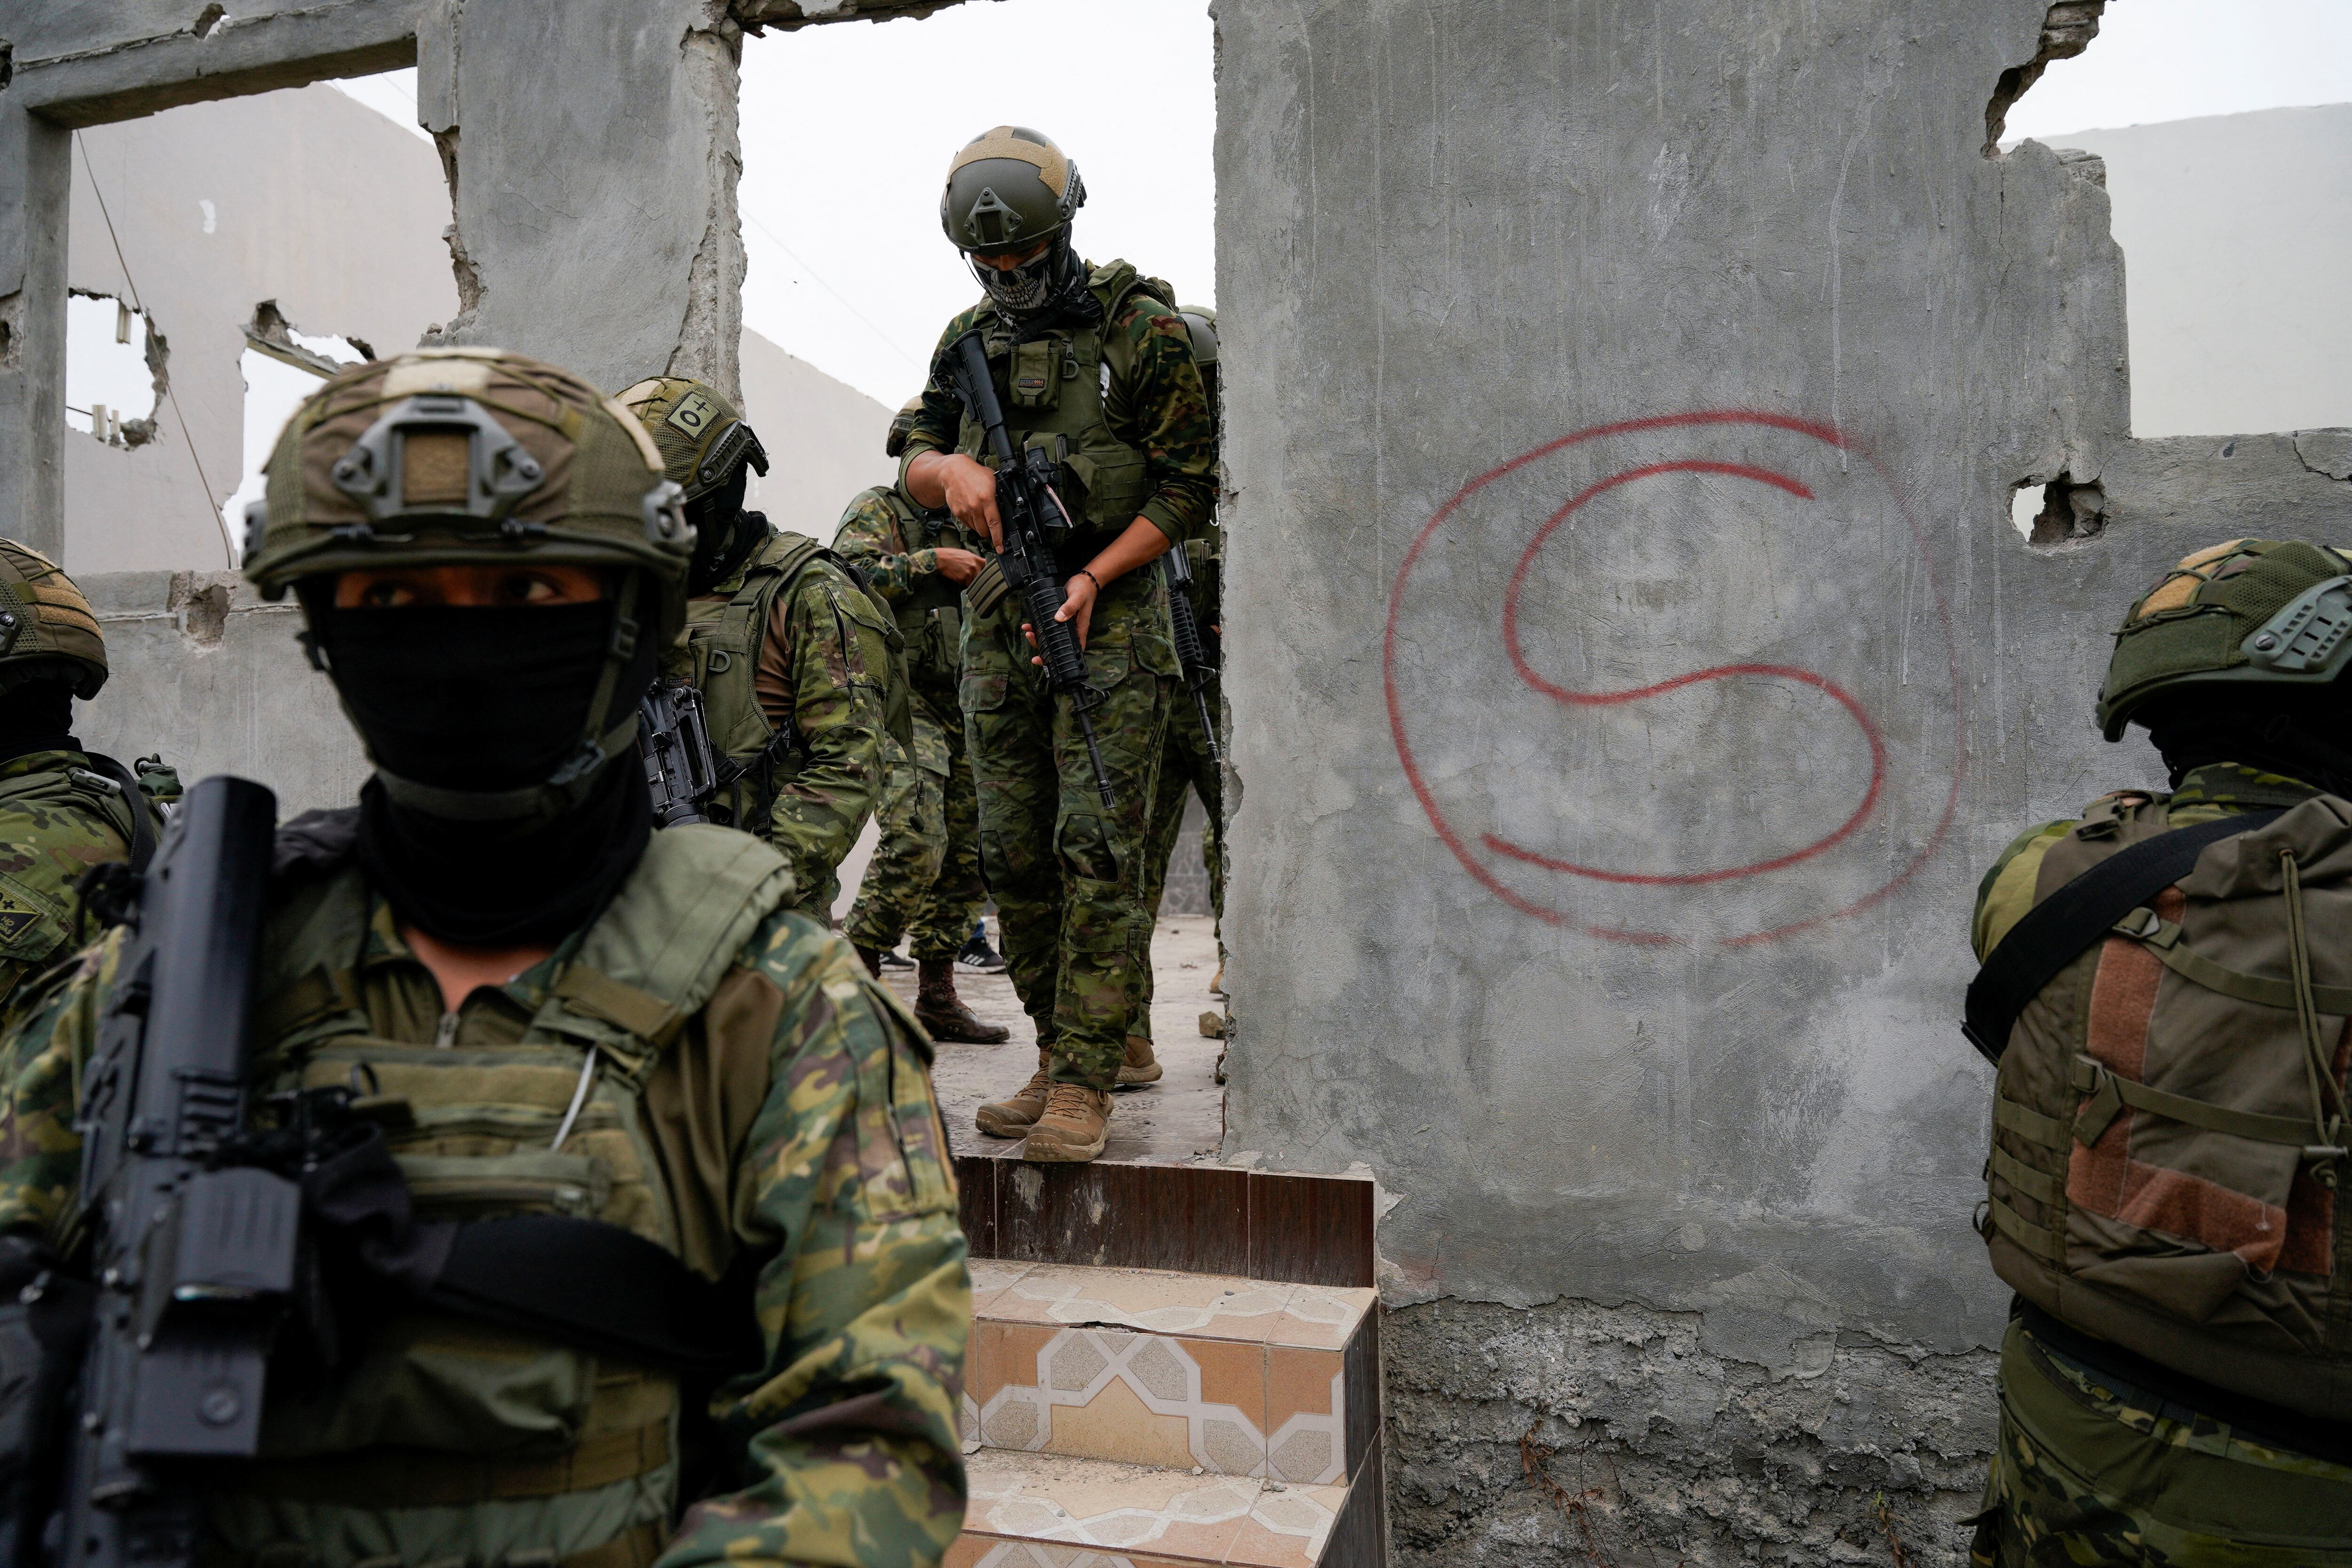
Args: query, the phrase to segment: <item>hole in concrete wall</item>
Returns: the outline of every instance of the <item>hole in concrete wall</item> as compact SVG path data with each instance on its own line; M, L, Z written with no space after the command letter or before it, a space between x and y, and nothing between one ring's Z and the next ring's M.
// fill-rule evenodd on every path
M2032 545L2046 547L2074 542L2095 536L2105 528L2105 505L2103 489L2095 480L2078 484L2070 475L2063 474L2042 484L2028 483L2016 487L2012 494L2011 522Z
M2042 76L2052 62L2081 55L2096 35L2106 0L2057 0L2046 13L2035 54L2030 60L2005 69L1999 78L1985 114L1986 135L1981 153L1987 159L2000 156L2000 144L2010 109Z
M76 290L68 299L67 425L109 445L127 448L143 445L155 436L154 416L165 386L163 342L149 315L115 296Z
M240 483L222 507L222 518L232 540L243 541L245 508L264 497L264 468L289 418L323 380L343 367L374 358L368 344L341 336L303 332L288 322L273 300L261 300L246 330L247 346L239 362L245 386L242 430L243 469Z

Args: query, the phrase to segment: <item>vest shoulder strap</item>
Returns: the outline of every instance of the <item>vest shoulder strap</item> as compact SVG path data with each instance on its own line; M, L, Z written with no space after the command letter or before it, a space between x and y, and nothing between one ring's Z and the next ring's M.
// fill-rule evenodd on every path
M708 825L684 825L654 833L640 861L560 973L533 1028L611 1045L613 1028L643 1043L629 1055L643 1058L645 1068L712 995L757 926L793 896L793 878L777 851L747 834Z

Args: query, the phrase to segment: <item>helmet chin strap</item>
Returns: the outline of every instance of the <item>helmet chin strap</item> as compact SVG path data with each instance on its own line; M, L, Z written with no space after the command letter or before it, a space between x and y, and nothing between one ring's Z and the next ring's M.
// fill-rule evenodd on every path
M430 816L458 822L551 821L578 810L608 764L634 749L639 720L638 694L620 692L642 637L649 635L634 614L642 595L643 573L625 572L614 605L614 627L578 746L544 782L505 791L460 791L417 783L380 767L375 771L389 797L398 805ZM617 704L617 719L609 711Z

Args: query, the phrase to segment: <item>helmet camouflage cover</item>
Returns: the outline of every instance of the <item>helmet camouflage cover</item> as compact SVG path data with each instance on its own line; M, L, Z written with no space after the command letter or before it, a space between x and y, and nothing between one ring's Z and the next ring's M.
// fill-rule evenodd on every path
M245 573L272 599L301 578L352 570L461 563L512 563L518 557L592 567L637 568L651 575L660 595L659 634L666 642L684 627L685 576L694 541L677 486L663 478L661 456L635 416L572 373L502 350L462 348L420 351L356 367L331 379L299 407L282 433L268 466L265 501L248 510Z
M763 477L769 470L769 459L761 442L735 405L712 385L681 377L653 377L640 382L618 395L618 402L642 423L660 456L667 478L680 486L686 500L692 501L726 483L740 464L746 461Z
M1026 127L997 126L966 145L952 162L941 198L940 217L947 237L962 251L1024 248L1066 226L1085 199L1085 188L1076 167L1048 137Z
M84 700L96 696L110 673L102 637L93 610L83 594L58 565L35 550L12 541L0 540L0 691L37 679L59 679Z
M2134 605L2119 630L2097 713L2105 739L2117 740L2137 712L2158 694L2193 686L2316 688L2336 680L2352 656L2352 551L2294 541L2238 539L2186 556Z

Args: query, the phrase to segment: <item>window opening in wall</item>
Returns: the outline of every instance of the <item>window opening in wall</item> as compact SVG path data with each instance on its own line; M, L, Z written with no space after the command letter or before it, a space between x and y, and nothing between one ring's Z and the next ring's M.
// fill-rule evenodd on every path
M264 470L279 435L299 405L330 375L343 367L374 358L367 345L339 335L306 333L292 327L278 311L274 301L261 301L247 331L247 345L238 364L245 387L242 419L242 476L238 486L221 508L224 527L233 540L244 540L246 508L263 498L266 480Z
M2137 0L2102 7L2094 0L2063 0L2050 7L2035 60L2005 72L1988 108L1989 153L2034 139L2105 187L2126 276L2132 432L2137 437L2210 437L2352 426L2352 316L2338 308L2344 256L2352 252L2352 10L2336 0L2266 0L2263 6L2217 9L2201 0Z
M129 448L152 441L163 387L163 350L152 319L121 298L76 291L68 300L66 418L68 426L114 447Z

